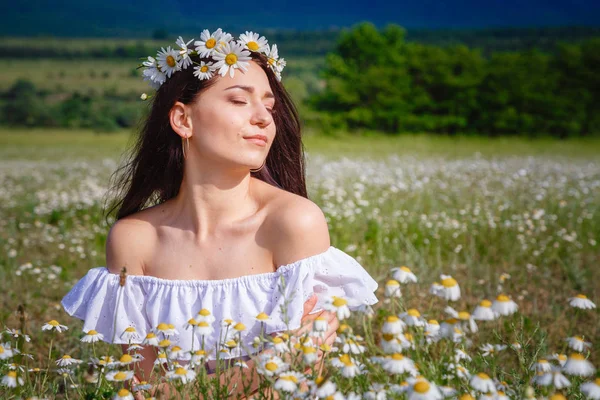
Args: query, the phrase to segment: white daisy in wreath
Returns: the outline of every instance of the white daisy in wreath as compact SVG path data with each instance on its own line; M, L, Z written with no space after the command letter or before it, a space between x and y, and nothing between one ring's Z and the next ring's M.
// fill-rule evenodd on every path
M157 57L157 63L161 70L170 78L173 72L181 70L181 58L179 53L176 49L172 49L169 45L166 50L163 48L158 52Z
M279 58L277 45L273 44L272 46L268 47L265 53L269 65L275 72L277 68L277 62Z
M194 66L194 70L193 74L199 79L202 80L206 80L212 78L215 70L214 63L201 61L200 65L198 65Z
M217 48L224 43L228 42L232 39L231 35L222 31L220 27L216 31L211 34L208 29L204 29L200 36L200 40L193 42L200 57L208 57L213 55Z
M181 60L181 69L185 69L192 64L192 61L190 57L190 54L192 50L188 48L188 45L194 40L192 39L186 43L180 35L179 37L176 42L176 43L179 48L179 53Z
M155 58L149 56L147 61L144 61L143 64L145 68L143 72L143 78L145 81L149 81L150 86L157 90L166 80L166 75L160 69L157 63Z
M268 49L268 43L267 39L263 36L259 36L259 34L251 31L250 32L246 31L245 33L240 35L240 42L246 49L257 52L266 52Z
M245 72L248 66L248 62L251 60L250 51L244 49L240 43L232 42L234 41L226 43L213 53L213 58L215 62L214 66L218 71L221 76L225 76L229 72L230 77L233 78L234 76L235 69L240 69Z

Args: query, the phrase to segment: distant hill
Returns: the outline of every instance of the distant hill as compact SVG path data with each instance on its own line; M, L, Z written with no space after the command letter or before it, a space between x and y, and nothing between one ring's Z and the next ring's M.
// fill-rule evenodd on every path
M307 31L336 29L350 26L361 21L368 20L379 26L394 22L409 29L449 29L512 27L530 27L575 25L600 27L600 3L586 0L556 1L489 0L485 1L464 0L446 1L422 0L417 2L405 1L372 0L367 2L355 0L330 2L319 0L307 0L296 2L265 0L259 2L237 1L203 3L198 1L184 0L159 1L155 0L102 1L74 0L51 1L47 0L33 0L24 2L3 2L0 36L107 37L150 38L157 29L184 35L198 35L201 29L221 27L231 31L258 30L266 33L268 29L302 30Z

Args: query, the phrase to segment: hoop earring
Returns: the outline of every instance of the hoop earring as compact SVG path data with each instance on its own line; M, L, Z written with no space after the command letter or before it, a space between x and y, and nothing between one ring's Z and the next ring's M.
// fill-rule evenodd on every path
M261 166L262 167L260 167L257 169L250 169L250 171L254 173L259 171L265 166L266 160L265 158L265 160Z
M190 153L189 152L189 139L186 135L185 140L185 145L184 144L184 138L182 138L182 148L184 159L188 158L187 157L187 153ZM187 146L187 152L186 151L185 146L186 144Z

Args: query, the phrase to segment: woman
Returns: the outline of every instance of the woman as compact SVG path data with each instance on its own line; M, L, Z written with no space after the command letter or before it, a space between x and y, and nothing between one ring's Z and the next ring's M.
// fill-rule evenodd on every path
M93 268L62 301L67 312L85 320L84 330L104 332L104 340L122 344L125 352L129 343L146 343L135 375L148 377L158 354L147 338L158 331L188 354L181 362L189 362L189 354L201 346L206 351L207 367L213 369L216 357L236 359L258 352L273 352L264 346L251 348L257 336L287 331L295 337L311 332L316 317L328 320L328 329L318 343L333 344L339 323L330 301L332 295L343 297L351 307L378 302L373 293L378 285L354 259L331 245L326 220L320 208L307 198L300 127L296 109L280 81L283 59L277 59L276 45L268 46L264 37L248 32L237 41L219 29L211 35L205 30L194 52L179 38L180 51L162 50L156 60L149 57L144 75L157 90L151 109L128 164L116 185L121 195L113 209L118 207L117 221L109 231L106 246L106 268ZM234 341L229 349L219 348L224 329ZM172 323L176 336L157 328L162 323ZM124 286L119 285L119 272L126 266L127 276ZM220 325L218 330L206 325Z

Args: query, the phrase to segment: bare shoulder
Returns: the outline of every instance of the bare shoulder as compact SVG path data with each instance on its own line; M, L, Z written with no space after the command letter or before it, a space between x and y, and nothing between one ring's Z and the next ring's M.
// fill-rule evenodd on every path
M127 267L127 274L136 275L144 275L144 260L155 242L156 234L156 230L150 219L148 218L150 213L145 210L116 221L108 232L106 243L106 267L113 273L120 273L122 267Z
M273 199L268 217L268 223L269 235L271 239L273 252L273 260L276 266L286 265L301 259L325 252L330 246L329 228L324 214L320 207L311 200L295 194L281 190Z

